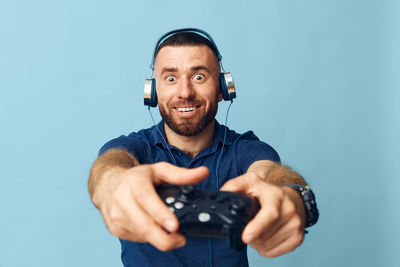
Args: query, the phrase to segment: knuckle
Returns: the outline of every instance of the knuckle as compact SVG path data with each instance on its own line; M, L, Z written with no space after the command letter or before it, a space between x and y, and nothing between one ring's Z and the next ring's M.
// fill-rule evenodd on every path
M117 187L111 195L111 203L114 205L119 205L120 201L121 203L121 198L124 193L124 191L123 187Z
M299 216L295 216L294 218L293 216L292 222L293 228L299 232L302 232L303 230L303 224L301 218Z
M271 221L277 221L279 219L280 215L280 213L278 207L270 207L268 211L268 216Z
M149 231L147 227L137 227L135 230L136 234L140 237L145 240L147 240L150 232Z
M293 239L294 248L293 249L297 247L301 244L302 244L302 243L304 239L304 234L303 232L299 232Z
M279 199L283 200L285 196L285 195L284 191L280 188L276 186L274 186L275 192L276 197Z
M253 181L259 179L259 176L255 173L251 172L249 173L248 174L248 178L246 179L249 179Z
M287 253L291 252L295 250L299 244L293 241L296 241L294 240L293 240L290 246L288 246L285 250L281 252L281 255Z
M118 237L120 237L124 233L121 228L120 226L121 224L121 219L119 216L115 215L110 215L109 220L108 218L107 226L110 232L114 235Z
M292 217L297 214L297 210L295 205L291 202L288 202L286 209L286 214L291 217Z
M303 236L299 235L298 235L294 241L294 248L291 250L293 250L297 247L301 245L303 241Z
M114 209L110 211L108 222L109 222L110 226L115 226L120 224L121 218L119 214L120 213L115 212Z
M121 237L123 235L123 231L120 228L113 224L109 224L108 227L109 230L111 234L115 235L113 236Z

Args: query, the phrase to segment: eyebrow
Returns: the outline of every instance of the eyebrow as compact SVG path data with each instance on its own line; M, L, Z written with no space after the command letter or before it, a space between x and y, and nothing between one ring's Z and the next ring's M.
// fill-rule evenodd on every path
M208 67L207 67L203 65L198 65L200 66L195 66L191 67L192 72L193 71L196 71L203 70L207 72L210 72Z
M161 75L168 72L177 72L178 70L177 68L169 67L165 67L167 68L163 68L161 72Z
M211 73L210 72L209 68L204 65L197 65L199 66L194 66L189 69L194 72L201 70L203 70L209 73ZM177 72L178 72L178 69L174 67L166 67L161 70L161 75L165 73L172 72L172 73Z

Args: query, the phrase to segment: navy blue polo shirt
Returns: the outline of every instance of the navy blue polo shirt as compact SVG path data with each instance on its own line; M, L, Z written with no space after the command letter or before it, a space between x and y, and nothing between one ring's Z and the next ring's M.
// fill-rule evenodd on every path
M132 133L127 136L121 136L106 143L100 150L100 154L112 148L123 149L130 153L142 164L148 164L165 161L181 167L191 168L206 166L209 170L209 177L195 187L205 189L218 189L228 180L245 173L250 165L255 161L262 160L280 161L279 155L271 146L259 140L252 131L240 135L215 121L215 130L212 145L206 148L192 158L179 149L164 142L160 134L165 138L164 122L162 120L159 124L147 129ZM227 240L196 238L187 238L186 246L167 252L162 252L151 245L121 240L122 252L121 256L124 266L203 266L248 266L246 249L240 252L230 248ZM215 173L217 162L223 148L218 169L218 177ZM166 146L167 144L174 157L172 157ZM225 144L223 145L225 128L226 132Z

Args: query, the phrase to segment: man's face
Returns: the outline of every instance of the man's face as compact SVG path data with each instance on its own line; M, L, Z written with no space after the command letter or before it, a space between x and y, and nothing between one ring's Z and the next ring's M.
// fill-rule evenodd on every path
M219 64L217 59L211 49L204 45L199 46L167 46L162 48L157 55L155 63L155 74L157 95L160 113L168 127L179 135L190 136L194 136L200 133L214 120L218 107L218 101L222 101L222 96L219 92Z

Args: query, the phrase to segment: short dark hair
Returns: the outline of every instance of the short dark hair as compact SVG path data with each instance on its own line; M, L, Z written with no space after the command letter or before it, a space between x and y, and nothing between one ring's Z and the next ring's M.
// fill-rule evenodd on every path
M205 45L211 49L217 58L218 60L218 53L215 46L206 38L202 36L199 34L192 32L179 32L165 39L158 47L155 55L157 55L160 50L164 47L169 46L198 46Z

